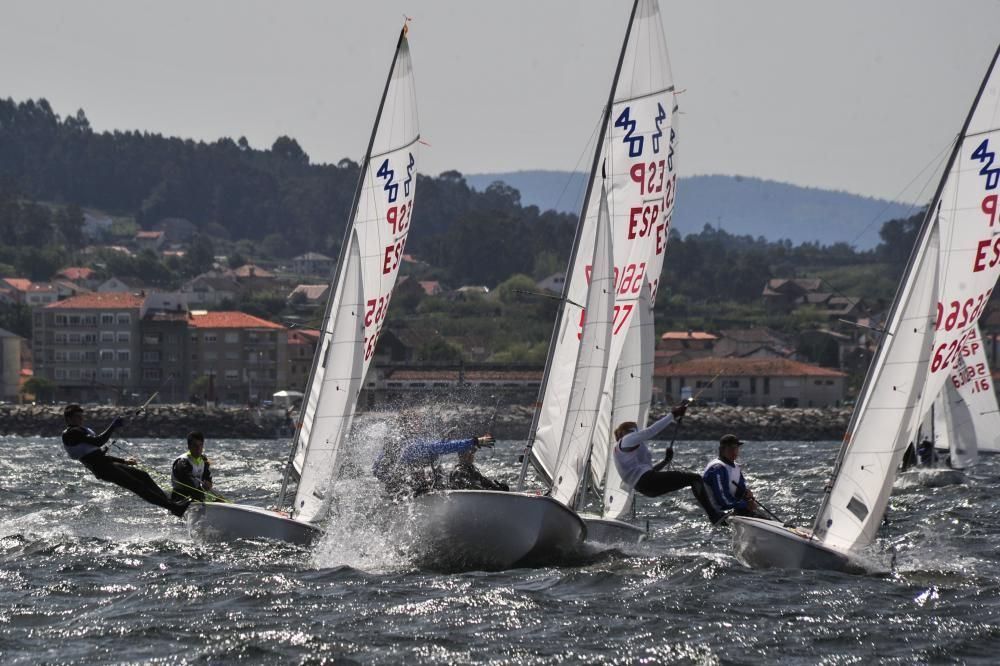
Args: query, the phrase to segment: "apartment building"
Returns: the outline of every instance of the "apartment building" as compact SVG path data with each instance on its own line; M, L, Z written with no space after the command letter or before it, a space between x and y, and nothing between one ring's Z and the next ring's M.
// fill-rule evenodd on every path
M210 378L215 400L220 402L241 403L269 400L275 391L286 388L288 366L287 349L287 330L284 326L238 311L192 311L188 320L189 384L204 376Z
M133 388L137 370L135 347L139 338L140 312L143 302L142 296L125 293L91 293L77 296L36 308L33 314L33 348L34 374L54 383L59 400L86 402L123 401Z

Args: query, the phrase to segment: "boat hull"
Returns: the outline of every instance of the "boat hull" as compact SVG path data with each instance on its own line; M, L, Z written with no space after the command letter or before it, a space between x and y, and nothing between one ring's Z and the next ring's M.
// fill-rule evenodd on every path
M192 538L208 542L222 542L238 539L256 539L263 538L283 541L299 545L309 546L320 534L320 529L311 524L291 519L284 514L252 506L217 502L208 503L192 502L185 515Z
M807 533L785 527L779 522L755 518L734 516L727 520L733 528L733 550L737 558L748 567L756 568L818 569L840 571L851 573L864 573L868 570L848 554L825 545L814 539Z
M585 537L587 528L579 516L559 502L549 497L512 492L476 490L456 490L429 494L415 498L407 515L409 532L418 563L429 568L453 571L462 570L500 570L524 566L537 566L556 563L575 553Z
M904 483L908 483L925 487L939 487L963 484L966 482L966 476L962 470L951 468L923 468L902 473L898 476Z
M580 514L587 528L586 542L593 542L605 544L633 544L638 543L646 539L648 530L633 524L618 520L604 518L590 514Z

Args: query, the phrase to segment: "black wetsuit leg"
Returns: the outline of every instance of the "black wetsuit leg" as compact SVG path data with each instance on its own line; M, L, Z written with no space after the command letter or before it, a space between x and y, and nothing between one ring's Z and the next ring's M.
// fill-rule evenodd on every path
M714 524L724 518L724 514L716 510L709 499L708 492L702 477L694 473L670 470L657 472L649 471L642 475L635 486L636 492L649 497L657 497L689 486L696 500L706 513L710 521Z
M177 515L182 515L186 505L172 501L147 473L134 467L121 463L99 459L95 461L88 461L84 463L97 478L118 485L131 491L150 503L168 510Z

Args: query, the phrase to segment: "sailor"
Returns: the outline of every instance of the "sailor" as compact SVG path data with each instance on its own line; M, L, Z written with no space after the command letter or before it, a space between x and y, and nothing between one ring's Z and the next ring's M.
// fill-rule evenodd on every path
M458 462L451 472L449 478L449 488L455 489L509 491L509 485L489 478L482 474L475 466L475 456L476 446L458 453Z
M727 434L720 439L717 458L707 465L703 473L703 478L710 491L711 502L718 512L731 511L737 515L755 517L765 517L758 512L759 506L747 486L740 467L736 460L743 444L735 435Z
M918 465L922 467L935 467L938 461L937 455L934 448L933 442L929 439L925 438L919 444L916 451L918 460Z
M211 492L213 485L209 459L204 456L204 435L198 431L191 431L187 437L188 450L173 462L171 475L172 489L171 499L175 501L194 500L203 502L210 501L215 501L219 498Z
M399 439L390 439L373 464L373 473L390 495L399 498L407 496L417 496L446 487L444 476L436 462L439 456L468 450L483 446L493 446L494 440L490 434L467 439L434 441L418 440L405 444Z
M653 467L651 454L646 442L654 438L670 424L681 418L686 411L687 403L682 401L665 416L640 432L635 422L624 422L614 430L616 441L613 457L616 468L624 483L646 497L656 497L688 487L713 524L724 518L723 514L715 510L709 500L707 491L701 477L695 473L671 470L661 471L672 459L672 449L668 449L667 458Z
M70 404L64 408L64 416L67 426L62 435L62 441L66 452L69 457L80 462L98 479L116 484L131 491L150 503L168 510L176 516L181 517L187 508L188 502L173 502L147 473L135 468L138 462L135 458L123 459L108 455L106 445L113 432L124 424L122 417L116 417L106 430L99 435L83 425L84 410L79 404Z

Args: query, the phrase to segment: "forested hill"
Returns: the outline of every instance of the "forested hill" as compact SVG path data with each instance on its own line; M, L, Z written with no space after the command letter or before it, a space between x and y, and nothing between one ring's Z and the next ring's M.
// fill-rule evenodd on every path
M817 242L823 245L845 242L863 250L875 247L880 241L879 230L885 221L907 217L915 212L905 205L846 193L799 186L747 177L714 175L680 177L673 227L683 234L701 231L706 224L723 229L733 234L765 238L772 241L787 239L794 243ZM505 173L465 175L469 185L481 191L498 180L518 190L523 204L572 213L578 213L586 184L586 174L560 171L522 171Z
M26 199L96 208L116 215L134 218L141 227L148 228L164 218L179 217L192 221L206 238L225 241L243 239L260 242L269 239L275 255L291 256L311 250L336 256L358 177L358 164L346 159L335 165L314 165L294 139L280 136L268 150L253 149L244 138L204 143L141 132L93 132L83 110L61 119L45 100L21 102L0 99L0 178L7 178ZM521 207L518 192L500 185L477 192L469 188L458 172L447 172L435 178L419 177L417 203L407 250L463 279L494 285L514 273L534 273L538 262L557 267L563 265L575 231L576 215Z
M294 139L280 136L268 150L253 149L244 138L205 143L140 132L93 132L83 111L61 119L46 102L0 100L0 263L45 280L42 267L70 260L80 243L81 207L92 208L134 221L147 230L166 218L186 218L199 229L186 264L166 267L156 255L140 256L133 267L115 264L115 271L166 286L204 269L218 253L280 263L309 249L336 256L358 177L358 164L346 159L335 165L314 165ZM565 268L575 230L577 215L522 204L521 194L508 184L492 183L480 190L471 188L462 175L451 170L436 177L420 176L414 222L406 250L429 264L427 279L440 279L451 285L476 284L497 285L517 273L538 279ZM757 299L767 277L786 277L829 265L887 262L895 272L908 255L919 217L875 226L883 242L874 252L860 252L843 244L803 243L760 239L776 235L763 229L749 231L723 217L724 232L717 229L717 219L694 218L682 227L688 234L671 242L672 259L665 268L671 291L699 298ZM698 182L711 183L712 179L686 179L677 219L689 201L697 201ZM778 229L784 222L787 203L770 205L769 229ZM779 186L746 180L735 185L763 189L756 199L764 200ZM829 219L804 238L811 239L840 220L832 202L828 206ZM728 204L739 208L738 197Z

